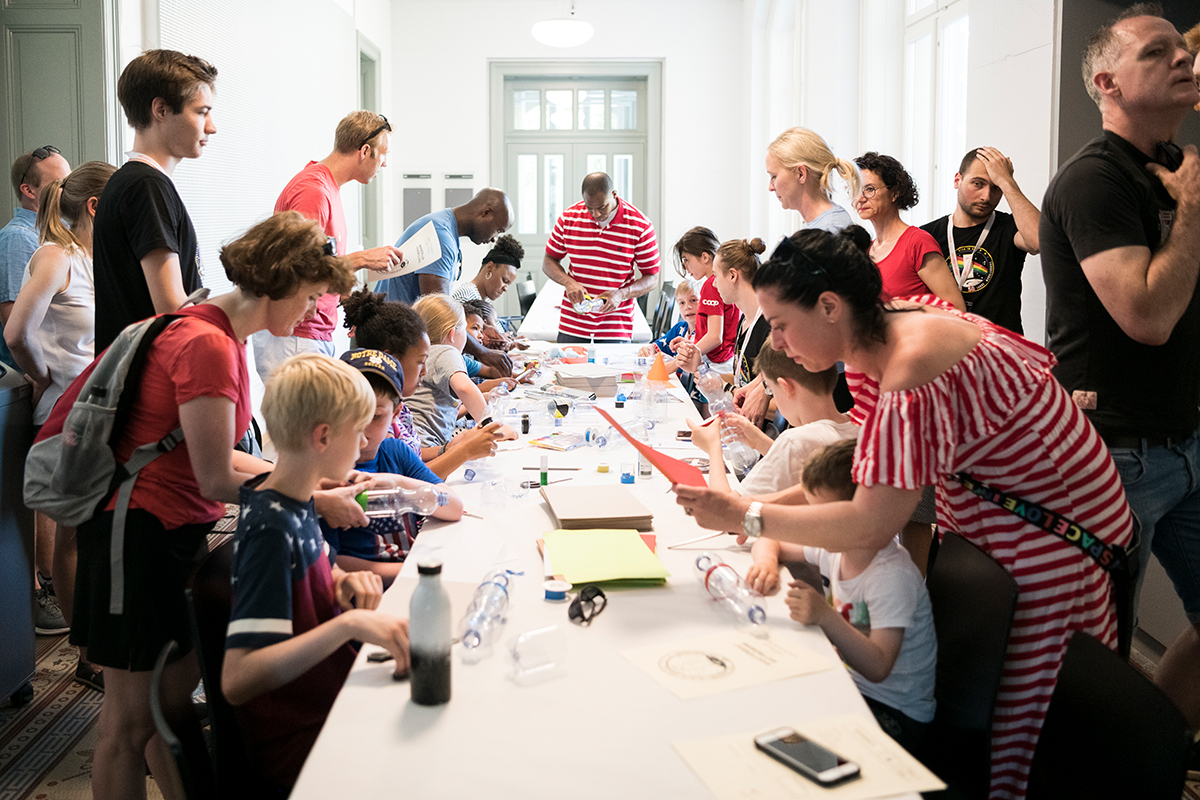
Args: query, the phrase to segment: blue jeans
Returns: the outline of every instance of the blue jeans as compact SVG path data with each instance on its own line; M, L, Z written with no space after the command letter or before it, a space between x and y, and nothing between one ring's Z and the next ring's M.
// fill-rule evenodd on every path
M1149 448L1145 442L1138 448L1116 448L1110 450L1131 507L1142 524L1141 561L1135 596L1140 597L1141 584L1151 551L1157 556L1183 603L1188 619L1193 625L1200 624L1200 431L1178 445Z
M332 341L316 340L292 336L286 337L273 336L269 331L264 330L255 333L250 337L256 370L265 385L271 374L284 360L299 353L316 352L336 357L335 346Z

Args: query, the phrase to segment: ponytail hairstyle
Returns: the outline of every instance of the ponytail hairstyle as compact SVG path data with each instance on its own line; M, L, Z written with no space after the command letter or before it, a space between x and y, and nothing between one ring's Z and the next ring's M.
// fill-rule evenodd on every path
M68 176L48 183L41 191L36 225L40 244L53 243L66 250L78 249L83 250L83 244L75 232L86 217L88 201L93 197L99 199L109 179L117 168L103 161L89 161L73 170Z
M424 320L432 344L443 344L448 333L452 330L466 327L465 313L460 302L445 294L430 294L422 296L412 307Z
M768 147L768 152L775 156L784 167L791 170L802 164L820 175L820 188L827 199L832 199L831 175L836 172L845 183L850 197L859 195L861 184L858 172L853 163L835 156L823 138L815 132L803 127L794 127L783 131Z
M804 229L782 240L752 281L755 291L772 290L780 302L795 304L806 310L813 308L823 292L833 292L843 299L852 311L854 329L860 343L886 342L881 273L867 254L872 238L861 226L851 225L835 235L818 229Z
M425 322L420 315L408 305L398 302L387 302L385 294L372 292L364 287L341 301L345 318L344 327L353 329L356 347L383 351L401 360L411 347L419 343L426 334Z
M765 252L765 245L759 237L751 240L741 239L728 241L720 245L716 255L721 259L724 274L730 271L737 271L746 282L752 285L761 264L758 256Z
M683 254L699 258L702 254L707 254L715 259L720 243L716 236L708 227L696 226L685 233L675 244L673 249L677 271L685 278L691 278L683 264Z

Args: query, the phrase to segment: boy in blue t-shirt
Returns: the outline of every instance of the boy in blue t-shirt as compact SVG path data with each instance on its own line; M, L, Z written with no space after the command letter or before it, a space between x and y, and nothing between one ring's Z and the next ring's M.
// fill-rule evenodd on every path
M360 442L375 405L372 390L360 374L345 364L321 354L309 353L291 357L277 368L266 387L261 413L280 456L274 470L250 481L240 489L240 514L231 561L232 604L221 683L226 698L235 706L248 754L264 780L285 792L294 783L355 657L351 641L375 643L394 654L398 676L407 673L409 658L407 620L375 611L382 595L382 579L370 572L345 572L331 562L329 549L321 536L312 497L323 480L345 481L358 457Z
M375 395L374 414L365 431L366 443L361 449L355 469L360 472L374 475L374 488L396 487L413 488L423 483L436 484L449 496L450 502L436 510L432 516L454 522L462 517L463 504L405 443L389 436L392 424L397 416L404 379L403 370L398 360L383 351L356 348L343 354L340 358L365 376ZM398 518L377 518L368 527L337 529L321 521L322 534L335 552L338 565L347 570L368 570L381 576L386 587L396 578L425 518L412 514L406 514Z

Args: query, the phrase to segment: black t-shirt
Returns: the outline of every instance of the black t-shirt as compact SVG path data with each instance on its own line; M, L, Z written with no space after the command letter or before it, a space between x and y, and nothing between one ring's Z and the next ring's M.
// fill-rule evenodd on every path
M140 260L154 249L166 248L178 254L184 291L189 294L202 286L196 233L186 209L170 177L154 167L141 161L132 160L117 170L106 185L95 215L93 248L96 303L96 353L108 347L126 326L154 315L155 311Z
M748 326L748 318L742 315L735 343L735 352L737 360L734 366L735 383L740 386L745 385L754 379L758 373L754 366L754 362L759 352L770 333L770 326L766 319L759 316L752 329L747 330Z
M1021 277L1026 255L1014 242L1018 231L1013 215L997 211L995 221L987 238L975 252L972 263L972 274L961 288L967 310L1013 331L1023 334L1021 315ZM983 230L986 223L966 228L955 226L954 235L958 261L961 268L963 257L971 252ZM946 216L920 227L935 238L950 268Z
M1043 203L1039 240L1047 295L1047 334L1049 346L1059 362L1055 375L1104 436L1119 435L1186 438L1200 425L1200 345L1200 306L1195 289L1187 309L1165 344L1158 346L1139 344L1124 333L1101 303L1079 265L1084 258L1119 247L1142 246L1156 252L1167 241L1175 216L1175 203L1160 182L1144 166L1151 160L1122 138L1108 131L1085 146L1052 178Z

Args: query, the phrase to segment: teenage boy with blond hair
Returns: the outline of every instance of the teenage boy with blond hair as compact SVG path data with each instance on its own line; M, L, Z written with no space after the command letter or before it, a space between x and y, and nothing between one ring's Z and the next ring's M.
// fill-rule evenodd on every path
M333 564L317 522L312 495L324 479L343 482L355 465L376 405L375 394L364 376L350 365L321 354L300 354L282 363L267 385L261 411L279 454L275 470L245 483L240 492L241 513L232 558L233 608L227 634L221 689L237 710L249 755L266 781L284 790L294 783L355 657L351 641L367 642L386 648L395 657L397 675L407 672L409 657L407 620L376 612L383 591L380 577L368 571L346 573Z

